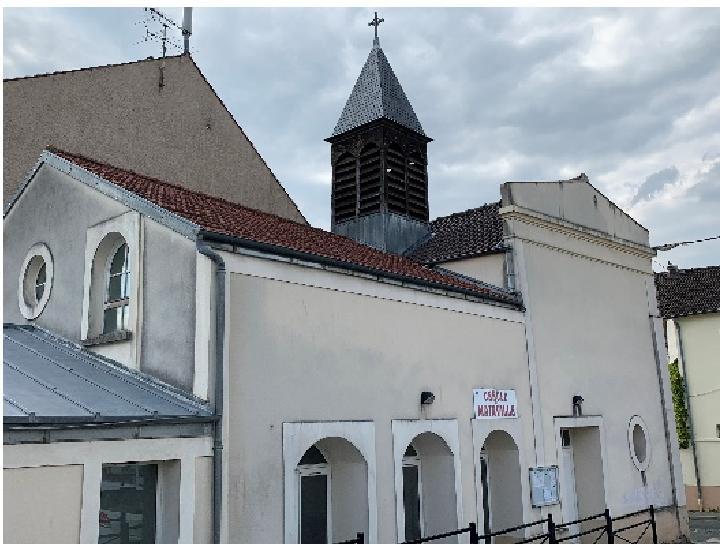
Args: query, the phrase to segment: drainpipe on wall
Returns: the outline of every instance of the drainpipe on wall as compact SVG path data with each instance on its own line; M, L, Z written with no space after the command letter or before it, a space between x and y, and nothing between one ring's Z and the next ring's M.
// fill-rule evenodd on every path
M689 384L688 375L686 371L686 366L682 340L680 324L678 320L674 318L679 356L681 363L683 375L685 383L684 392L684 399L686 404L688 417L688 423L690 434L690 441L693 457L696 481L697 497L697 501L700 511L704 511L701 483L697 452L695 442L692 413L689 396Z
M216 292L215 303L215 362L214 401L215 415L219 416L214 423L213 462L213 497L212 501L213 521L213 544L220 544L222 517L222 479L223 425L223 388L225 317L225 274L226 270L223 258L208 245L202 242L202 238L197 238L196 245L198 252L210 258L216 265L215 288Z

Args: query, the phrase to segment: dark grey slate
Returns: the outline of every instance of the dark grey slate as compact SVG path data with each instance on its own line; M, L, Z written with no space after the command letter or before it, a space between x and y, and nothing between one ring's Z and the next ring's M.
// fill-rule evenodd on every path
M189 394L152 377L95 354L70 341L35 326L4 324L4 377L4 423L63 423L139 421L150 420L164 421L175 418L195 419L213 416L209 405Z
M379 45L374 45L364 65L334 130L332 136L338 135L369 122L384 118L395 122L425 136L422 126L390 65L386 56Z

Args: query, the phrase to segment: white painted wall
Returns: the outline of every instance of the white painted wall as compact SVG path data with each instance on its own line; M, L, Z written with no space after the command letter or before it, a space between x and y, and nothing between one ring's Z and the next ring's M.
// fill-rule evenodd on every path
M471 428L474 387L515 388L518 396L520 419L507 421L519 427L522 449L532 449L524 329L520 312L385 284L337 273L238 255L224 254L228 268L228 397L227 426L229 437L225 447L230 485L228 503L229 533L242 542L292 542L282 528L294 512L288 504L287 483L296 456L287 456L282 429L293 424L328 425L332 422L367 422L374 427L374 452L377 489L370 497L370 512L377 512L377 534L369 534L370 542L393 542L397 537L397 524L393 420L456 420L462 523L475 519L475 460ZM432 391L436 397L433 404L421 409L420 392Z
M440 266L461 274L475 278L487 283L501 287L505 286L504 267L505 254L501 253L452 261L440 264Z

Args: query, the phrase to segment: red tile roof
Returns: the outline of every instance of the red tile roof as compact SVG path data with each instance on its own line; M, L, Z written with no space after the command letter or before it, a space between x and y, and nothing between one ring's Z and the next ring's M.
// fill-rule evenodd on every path
M312 256L327 258L338 263L359 266L378 273L384 273L405 278L410 282L414 280L433 284L439 288L458 290L503 302L518 304L517 298L512 294L439 272L410 259L381 251L359 243L349 238L318 229L163 181L96 161L82 156L51 148L50 152L60 157L193 223L202 230L235 238L288 249Z

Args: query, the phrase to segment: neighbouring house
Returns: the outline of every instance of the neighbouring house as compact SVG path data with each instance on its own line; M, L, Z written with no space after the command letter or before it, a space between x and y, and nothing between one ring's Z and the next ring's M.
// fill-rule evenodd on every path
M154 385L162 395L175 395L209 421L195 424L195 435L170 434L157 457L134 444L146 431L148 447L178 414L157 409L157 423L115 438L124 455L111 455L90 421L76 423L70 436L7 407L6 415L20 416L5 447L6 470L24 470L38 481L52 465L49 496L66 485L75 487L64 503L83 544L93 544L143 530L148 542L206 542L209 529L215 542L312 544L344 541L363 531L369 544L405 541L478 523L481 531L519 526L552 515L560 523L604 511L622 516L654 504L662 542L671 542L686 531L685 501L661 325L656 306L648 232L594 188L585 175L563 181L502 184L499 202L429 221L426 135L377 39L332 135L332 233L76 152L48 147L6 211L4 222L4 313L8 331L49 336L90 360ZM51 519L28 518L19 507L6 513L5 523L18 530L32 522L37 535L52 535ZM126 486L145 499L132 505L102 501L103 493ZM53 366L9 361L22 371L50 385ZM70 367L74 385L62 401L82 400L83 387ZM164 520L180 517L178 532L164 521L146 531L144 520ZM513 531L516 539L532 535L533 527ZM88 411L104 412L103 404L87 402ZM78 490L78 476L88 471L91 477ZM80 454L84 448L98 453L87 462ZM53 542L78 542L74 534Z
M670 265L667 272L657 273L655 278L659 311L664 319L669 363L677 367L677 377L682 380L684 391L676 401L682 404L678 410L683 416L678 426L687 434L686 440L681 440L681 458L688 508L695 510L720 510L720 266L683 269Z
M140 61L7 79L3 80L3 178L4 204L8 203L44 148L51 144L144 174L172 180L181 185L304 223L304 217L204 76L190 54L155 59L151 57Z

